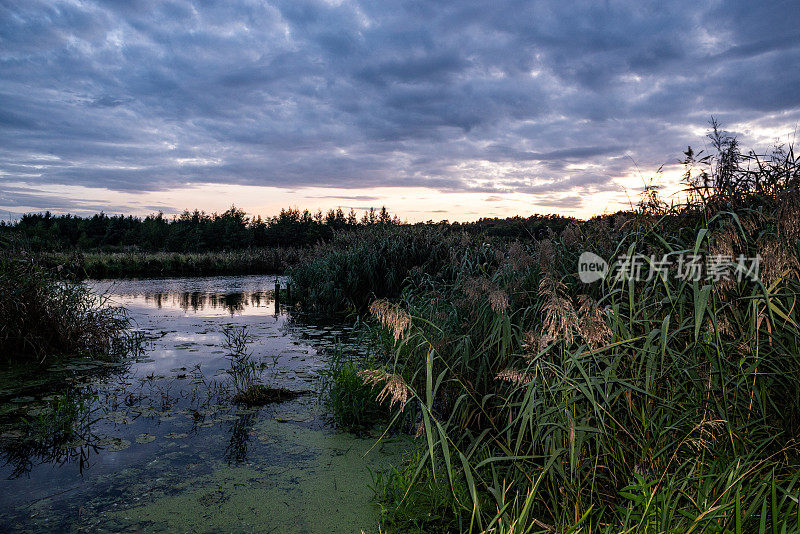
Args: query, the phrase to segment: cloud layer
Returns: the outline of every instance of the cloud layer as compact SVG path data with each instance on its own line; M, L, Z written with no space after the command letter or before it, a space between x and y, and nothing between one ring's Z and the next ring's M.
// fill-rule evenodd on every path
M695 144L711 113L760 142L764 133L794 127L800 116L800 4L796 2L641 2L536 2L314 1L304 0L207 2L128 0L98 2L14 0L0 3L0 206L32 206L44 209L64 205L63 199L30 194L24 186L74 185L130 192L162 191L194 182L288 187L319 186L345 190L385 186L423 187L442 192L528 193L547 196L553 206L585 201L587 194L611 190L636 161L646 167L674 161L687 144Z

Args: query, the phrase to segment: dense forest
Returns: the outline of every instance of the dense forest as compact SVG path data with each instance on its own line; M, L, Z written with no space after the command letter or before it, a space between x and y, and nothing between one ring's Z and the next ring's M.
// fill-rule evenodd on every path
M425 226L436 226L448 231L523 239L544 237L550 232L561 232L572 219L554 215L534 215L526 218L518 216L506 219L484 218L472 223L428 222L410 225L391 215L386 208L367 210L360 218L352 208L347 214L341 208L324 213L320 210L312 212L295 208L282 209L279 215L265 218L260 216L250 217L242 210L233 206L225 212L209 214L196 210L169 217L160 213L141 218L132 216L99 214L87 217L46 213L26 214L18 221L11 223L0 223L0 243L15 244L25 249L37 251L100 250L104 251L187 252L225 251L269 247L305 247L331 238L336 232L382 225Z

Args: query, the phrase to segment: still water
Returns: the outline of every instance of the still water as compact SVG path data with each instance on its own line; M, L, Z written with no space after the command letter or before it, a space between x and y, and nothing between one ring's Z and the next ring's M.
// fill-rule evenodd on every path
M84 531L365 532L378 532L377 507L371 500L371 473L397 462L407 443L401 438L358 437L333 430L318 399L318 373L334 343L343 350L358 351L347 326L300 320L274 305L274 277L245 276L204 278L89 282L94 292L107 294L112 304L124 306L147 339L145 352L126 362L72 361L32 369L5 368L0 375L0 531ZM224 331L225 327L246 328L253 342L249 345L263 384L304 392L292 400L251 409L231 403ZM52 423L67 421L69 441L57 439Z

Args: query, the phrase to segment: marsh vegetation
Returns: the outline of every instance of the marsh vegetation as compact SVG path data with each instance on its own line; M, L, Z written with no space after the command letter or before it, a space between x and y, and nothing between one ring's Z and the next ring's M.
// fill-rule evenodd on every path
M360 310L372 316L373 364L358 373L386 409L392 409L395 428L415 435L417 446L402 465L377 477L375 485L388 531L451 532L794 532L800 530L800 332L797 299L800 294L800 162L790 147L763 156L740 152L737 143L713 126L711 154L685 153L687 201L667 206L654 187L646 187L635 210L573 224L542 239L520 241L435 235L431 229L412 229L399 236L390 228L325 245L291 271L304 307ZM592 285L578 280L578 254L590 250L612 264L619 258L676 256L760 258L758 277L684 277L676 264L643 279L608 276ZM342 373L342 385L350 384L352 373Z
M263 488L264 479L301 480L307 496L337 495L364 514L368 481L381 511L381 532L738 532L778 533L800 531L800 315L800 160L789 146L764 155L744 152L713 125L710 154L685 152L684 202L667 204L650 184L632 210L582 221L553 217L407 225L377 211L361 220L337 216L289 216L314 236L293 247L255 253L255 248L139 251L40 248L19 246L29 222L4 229L7 246L2 265L2 347L15 361L54 366L70 379L4 391L2 447L8 477L33 476L41 493L42 465L87 466L98 455L150 446L148 454L167 453L174 440L188 439L193 456L175 461L182 468L211 465L225 480L192 478L204 491L182 490L174 504L197 512L177 522L157 506L125 502L126 516L103 525L187 527L210 505L225 511L252 504L238 488L257 479L257 494L273 503L287 498L284 492ZM209 291L238 277L118 282L115 291L138 309L139 324L73 277L89 272L134 273L251 269L247 261L289 269L293 295L270 293L272 278L244 278L252 291ZM652 276L606 276L587 284L578 273L579 255L587 250L611 266L636 266ZM393 443L368 479L363 469L336 463L353 449L366 453L375 441ZM306 443L315 443L314 453L350 477L345 488L319 474L321 467L303 456ZM338 525L318 523L315 496L303 510L303 525L320 531L364 525L365 514ZM176 497L157 480L186 485L186 479L162 466L146 472L160 500ZM682 256L729 269L733 276L688 276ZM246 519L225 516L213 525L222 529L262 527L273 519L257 512ZM166 234L191 227L191 213L171 222L130 221L131 228L163 227ZM234 213L225 216L254 236L258 225ZM738 260L758 258L758 272L739 270ZM144 334L155 347L153 361L140 353ZM152 267L131 267L144 254L153 254ZM15 522L27 513L26 505L15 502ZM299 462L305 466L298 477L286 470ZM87 258L106 266L87 269ZM291 316L275 299L291 304ZM113 265L116 254L130 257ZM334 519L335 501L326 508Z
M103 295L94 294L82 284L62 277L57 270L46 269L30 256L0 251L0 334L0 352L5 360L27 360L42 361L59 356L76 356L112 358L138 351L142 340L136 332L132 331L130 322L124 309L109 304Z

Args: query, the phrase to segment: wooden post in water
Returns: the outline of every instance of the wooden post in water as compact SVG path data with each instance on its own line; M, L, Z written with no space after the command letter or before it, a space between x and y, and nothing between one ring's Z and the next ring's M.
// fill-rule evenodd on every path
M278 315L280 311L280 284L278 280L276 278L275 285L275 296L274 294L275 302L275 314Z

